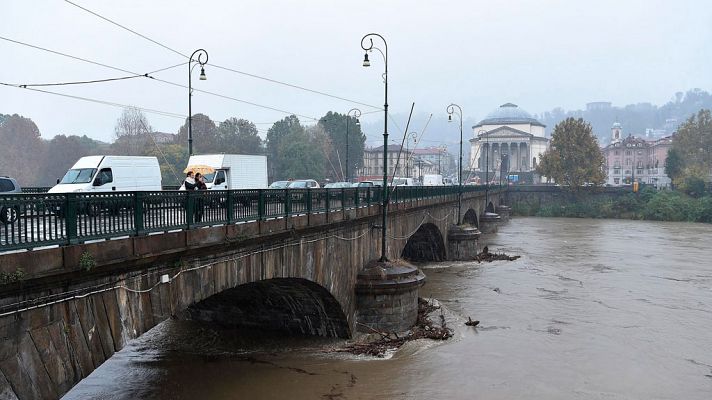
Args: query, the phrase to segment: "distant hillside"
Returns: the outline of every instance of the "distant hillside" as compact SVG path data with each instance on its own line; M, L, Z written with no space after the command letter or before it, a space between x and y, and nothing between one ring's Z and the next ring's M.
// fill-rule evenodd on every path
M560 108L534 116L547 126L547 134L550 134L556 124L566 118L571 117L580 117L590 122L595 132L602 144L608 143L611 125L616 121L622 123L624 134L643 136L647 133L650 138L665 136L671 134L676 130L678 125L701 109L712 109L712 95L706 91L699 89L694 89L685 93L677 92L671 101L661 106L645 103L632 104L621 107L614 106L607 102L588 103L586 110L567 111Z

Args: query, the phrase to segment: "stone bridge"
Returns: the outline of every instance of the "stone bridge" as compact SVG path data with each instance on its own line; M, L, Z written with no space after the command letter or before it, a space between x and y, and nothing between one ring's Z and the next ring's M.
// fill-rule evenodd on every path
M0 269L7 274L22 269L22 278L0 286L0 399L57 399L128 343L172 316L219 321L235 325L284 330L292 334L347 337L372 322L381 327L401 327L414 322L417 305L417 289L422 283L422 273L384 273L385 289L378 292L359 274L381 254L380 205L369 205L332 211L122 238L0 255ZM462 208L463 221L473 227L467 232L451 230L457 222L458 203L456 192L431 198L406 200L389 204L387 250L389 259L440 260L466 257L472 250L480 230L491 231L498 218L492 213L507 195L503 189L463 193Z

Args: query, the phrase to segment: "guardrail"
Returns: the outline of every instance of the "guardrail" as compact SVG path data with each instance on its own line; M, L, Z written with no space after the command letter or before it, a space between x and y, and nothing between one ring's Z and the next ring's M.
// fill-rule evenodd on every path
M369 188L316 189L268 189L213 191L170 191L49 194L45 193L10 194L0 195L0 251L35 248L53 245L65 245L100 239L144 235L154 232L188 229L205 226L271 219L298 215L324 213L381 204L382 191L379 187ZM390 194L389 203L397 203L457 195L458 186L443 187L396 187ZM485 191L485 186L463 186L463 193Z

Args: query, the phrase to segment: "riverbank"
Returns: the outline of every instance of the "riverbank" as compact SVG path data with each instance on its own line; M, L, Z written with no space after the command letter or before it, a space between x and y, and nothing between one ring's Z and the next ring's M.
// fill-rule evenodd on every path
M522 201L512 204L512 214L518 216L587 218L629 219L642 220L694 222L712 223L712 195L697 198L691 197L681 192L666 190L660 191L650 188L645 188L637 193L630 192L623 195L611 196L591 195L584 193L546 202L530 201Z

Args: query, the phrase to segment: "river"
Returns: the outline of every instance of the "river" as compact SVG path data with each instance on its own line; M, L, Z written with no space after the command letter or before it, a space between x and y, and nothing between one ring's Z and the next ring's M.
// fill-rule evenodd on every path
M120 351L67 394L64 399L435 399L712 399L712 225L614 220L518 218L482 240L491 249L522 256L519 260L478 264L473 262L446 262L421 265L428 279L420 294L441 301L449 326L456 328L454 337L447 342L412 341L384 360L328 351L343 344L340 339L290 338L223 329L201 323L173 320L164 322ZM478 328L463 326L468 316L481 321Z

